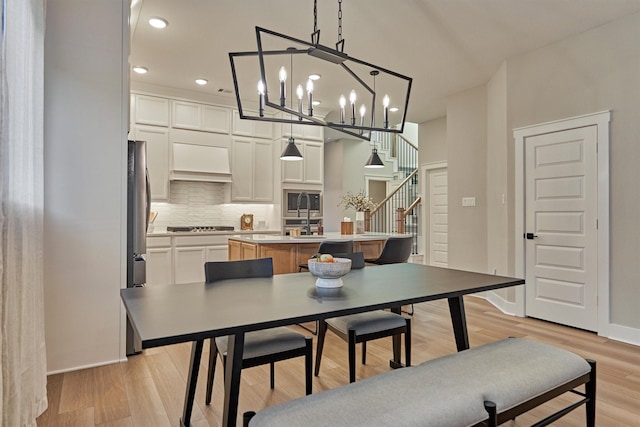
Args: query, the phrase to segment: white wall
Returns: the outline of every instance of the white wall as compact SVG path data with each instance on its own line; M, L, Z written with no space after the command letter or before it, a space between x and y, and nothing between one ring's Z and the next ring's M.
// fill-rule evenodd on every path
M449 208L448 213L448 265L452 268L481 272L487 272L487 233L486 229L487 219L486 210L487 205L486 196L487 166L485 161L487 149L487 98L485 85L450 97L447 104L447 152ZM476 207L462 207L462 197L476 197Z
M546 47L512 59L507 62L508 100L508 131L514 128L611 109L610 152L610 302L612 323L640 330L640 288L638 284L640 276L640 192L637 187L640 182L640 144L638 140L640 133L640 13L618 20ZM514 143L509 145L509 160L513 163ZM512 167L509 171L509 180L513 183L514 177ZM510 223L510 235L515 227ZM509 216L513 221L514 215L512 210Z
M45 317L48 372L56 372L119 360L125 354L121 344L123 317L118 289L126 282L124 259L126 251L125 176L128 88L123 76L128 75L128 66L123 51L128 44L127 27L128 9L126 0L48 0L46 10L45 61L44 166L45 170L44 257Z
M421 123L419 126L419 164L423 165L431 163L443 162L447 160L447 116Z
M508 196L509 182L507 173L508 161L508 146L512 140L507 129L507 68L505 62L487 84L487 154L486 158L487 170L487 272L502 275L509 275L508 250L510 237L508 233ZM515 300L515 287L495 291L506 300Z

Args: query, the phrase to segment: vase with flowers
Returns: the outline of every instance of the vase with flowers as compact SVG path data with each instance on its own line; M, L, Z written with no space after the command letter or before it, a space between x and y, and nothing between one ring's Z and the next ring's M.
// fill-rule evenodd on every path
M374 201L362 191L357 193L349 192L342 196L341 200L338 206L342 206L346 209L354 209L356 212L356 217L355 226L357 235L365 232L365 211L374 209L376 205Z

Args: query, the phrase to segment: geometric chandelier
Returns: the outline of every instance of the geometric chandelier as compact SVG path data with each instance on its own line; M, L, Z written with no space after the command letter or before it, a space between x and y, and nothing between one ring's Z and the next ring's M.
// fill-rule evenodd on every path
M409 100L412 78L344 54L344 40L342 36L342 0L338 0L338 40L335 49L320 44L320 31L317 27L317 0L314 0L314 28L310 42L256 26L257 51L247 52L230 52L229 56L240 118L285 123L296 125L322 126L332 128L364 140L371 140L375 131L403 133ZM258 105L257 111L243 108L242 99L255 99ZM334 112L325 117L317 113L316 104L320 100L323 110Z

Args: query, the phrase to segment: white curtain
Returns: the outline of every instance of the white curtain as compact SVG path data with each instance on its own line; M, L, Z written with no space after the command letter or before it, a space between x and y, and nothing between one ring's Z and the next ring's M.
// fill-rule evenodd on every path
M47 408L46 383L46 361L44 331L43 272L43 103L45 0L0 0L2 7L2 34L0 58L0 269L2 288L0 310L1 366L0 411L3 426L36 426L35 418Z

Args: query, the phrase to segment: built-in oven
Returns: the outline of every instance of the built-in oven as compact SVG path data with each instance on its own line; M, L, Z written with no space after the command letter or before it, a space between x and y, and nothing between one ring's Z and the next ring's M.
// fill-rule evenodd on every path
M283 212L283 217L296 217L298 212L298 207L300 210L300 214L306 216L307 204L309 202L310 210L311 217L322 217L322 196L320 191L309 191L289 190L285 190L283 201L284 201ZM308 199L303 193L307 193Z
M283 218L282 231L284 235L289 235L293 229L300 230L303 235L305 233L307 224L307 218L309 218L309 225L311 233L317 233L318 226L322 221L322 196L321 191L284 190L283 199ZM307 212L307 204L310 208Z

